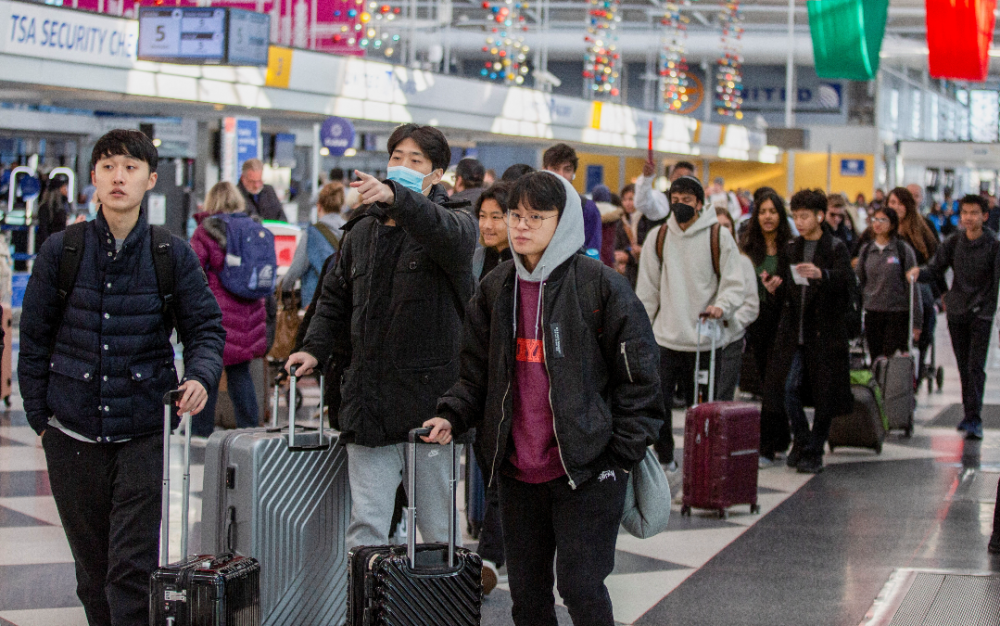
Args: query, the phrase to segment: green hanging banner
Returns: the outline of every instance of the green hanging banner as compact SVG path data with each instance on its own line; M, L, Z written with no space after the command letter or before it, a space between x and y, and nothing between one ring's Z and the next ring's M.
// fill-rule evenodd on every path
M878 72L880 60L879 56L887 18L888 0L807 0L807 4L816 71L821 78L860 80L873 80Z

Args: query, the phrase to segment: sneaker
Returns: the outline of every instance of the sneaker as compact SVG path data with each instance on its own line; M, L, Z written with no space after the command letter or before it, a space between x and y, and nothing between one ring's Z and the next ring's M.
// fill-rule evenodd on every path
M965 418L957 425L956 430L960 432L967 432L972 425L972 421L967 418Z
M797 465L797 472L805 474L817 474L823 471L824 468L821 456L815 455L804 455L802 457Z
M766 469L772 467L776 464L776 459L761 455L758 459L758 465L759 469Z
M485 559L483 560L482 577L483 595L487 597L498 584L498 572L494 563Z
M668 464L665 465L665 470L670 473L678 472L679 466L675 460L671 460Z
M988 545L988 552L991 554L1000 554L1000 534L994 533L992 536Z
M786 458L786 466L792 468L796 468L802 458L802 451L800 447L793 445L792 449L788 454Z
M981 422L977 423L970 424L966 431L966 440L983 440L983 427Z

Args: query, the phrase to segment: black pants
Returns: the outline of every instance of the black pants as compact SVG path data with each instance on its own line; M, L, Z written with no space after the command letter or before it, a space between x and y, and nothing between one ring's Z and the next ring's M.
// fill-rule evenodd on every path
M158 563L161 510L162 441L159 435L144 436L124 443L104 444L80 442L53 428L48 428L42 438L53 496L75 560L78 594L91 626L132 626L149 623L149 578Z
M505 561L504 539L500 508L499 480L494 480L492 485L486 485L485 492L485 507L477 552L483 559L493 562L497 568L502 567ZM475 456L481 474L484 478L489 475L489 469L477 449Z
M904 352L908 351L909 335L911 331L908 312L889 312L871 311L865 310L865 337L870 355L873 360L881 356L891 357L897 351Z
M500 498L510 590L513 604L512 615L515 626L556 626L553 567L554 559L559 590L575 626L614 626L611 600L604 581L614 568L616 541L624 504L627 474L620 469L610 469L572 490L566 477L540 484L528 484L506 476L500 476Z
M962 390L962 398L965 420L975 423L981 423L981 414L986 376L985 366L993 319L972 318L968 320L956 319L948 317L948 326L954 353L959 371Z

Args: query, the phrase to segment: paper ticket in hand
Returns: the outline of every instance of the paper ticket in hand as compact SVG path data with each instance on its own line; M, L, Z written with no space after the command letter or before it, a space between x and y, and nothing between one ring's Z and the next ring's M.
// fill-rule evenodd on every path
M799 272L799 266L793 266L791 274L792 274L793 282L798 285L808 286L809 282L808 278L802 276Z

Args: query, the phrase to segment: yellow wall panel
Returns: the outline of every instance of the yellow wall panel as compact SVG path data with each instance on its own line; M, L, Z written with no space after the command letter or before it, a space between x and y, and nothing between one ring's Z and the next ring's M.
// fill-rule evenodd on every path
M604 169L604 184L610 188L615 194L620 188L621 184L619 178L619 165L621 157L613 155L607 155L588 153L577 151L579 162L573 186L581 193L585 193L586 171L588 165L602 165Z
M716 176L724 178L726 188L732 190L741 188L752 191L765 186L771 187L777 190L783 196L786 188L787 173L786 162L787 154L783 154L781 162L774 164L738 161L718 161L709 163L709 175L702 182L707 186Z
M796 153L795 160L794 190L806 188L817 188L826 192L829 167L830 193L844 193L850 202L859 193L864 193L866 197L871 197L874 186L874 156L869 154L849 153L834 153L830 155L823 153ZM865 176L841 176L840 167L842 159L863 159L865 163Z

